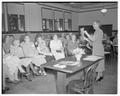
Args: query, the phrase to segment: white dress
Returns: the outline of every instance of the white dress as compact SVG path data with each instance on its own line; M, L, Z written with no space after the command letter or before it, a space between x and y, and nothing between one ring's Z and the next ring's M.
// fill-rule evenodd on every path
M23 53L23 51L21 47L19 47L11 46L10 51L11 54L18 57L18 58L25 57ZM29 58L23 58L21 59L20 60L20 65L24 65L26 67L33 61Z
M3 61L5 62L3 63L7 65L9 74L12 75L17 71L15 70L18 70L19 63L20 61L18 57L17 56L7 55L5 56Z
M62 51L63 47L61 40L58 40L54 41L56 40L52 40L51 39L50 44L51 51L57 61L59 59L65 58L64 52L63 49Z

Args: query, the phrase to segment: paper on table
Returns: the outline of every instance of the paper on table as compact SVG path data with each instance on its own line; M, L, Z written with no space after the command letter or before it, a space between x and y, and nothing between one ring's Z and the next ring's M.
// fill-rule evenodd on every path
M57 64L52 66L56 67L61 68L66 68L66 65Z
M59 62L59 64L71 66L74 66L79 64L79 62L71 61L63 61Z
M90 61L95 61L99 59L104 58L102 57L91 55L89 57L88 55L85 59L84 57L83 60Z

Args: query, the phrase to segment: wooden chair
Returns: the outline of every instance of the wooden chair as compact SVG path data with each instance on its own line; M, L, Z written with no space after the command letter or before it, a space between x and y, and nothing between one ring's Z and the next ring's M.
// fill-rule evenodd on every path
M96 69L98 65L98 63L95 64L88 68L86 72L85 79L84 80L82 79L74 80L70 81L67 87L68 89L68 94L93 94L94 93L93 88L94 83L95 85L96 73Z

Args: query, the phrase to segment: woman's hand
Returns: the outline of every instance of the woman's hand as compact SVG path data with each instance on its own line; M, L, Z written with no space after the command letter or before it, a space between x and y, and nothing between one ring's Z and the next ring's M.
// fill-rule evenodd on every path
M85 30L86 31L82 32L88 36L89 35L87 31Z
M84 35L84 38L88 41L90 41L90 40L93 41L94 41L93 35L92 37L87 31L84 31L84 34L86 34L88 38L87 39ZM89 39L89 40L88 40L88 39Z

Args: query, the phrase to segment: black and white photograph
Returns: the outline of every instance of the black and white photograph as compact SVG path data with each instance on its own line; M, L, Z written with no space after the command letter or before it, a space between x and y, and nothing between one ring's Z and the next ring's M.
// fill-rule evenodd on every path
M102 0L100 1L73 1L47 1L1 1L1 25L2 23L1 30L1 94L118 94L118 45L118 1L106 1Z

